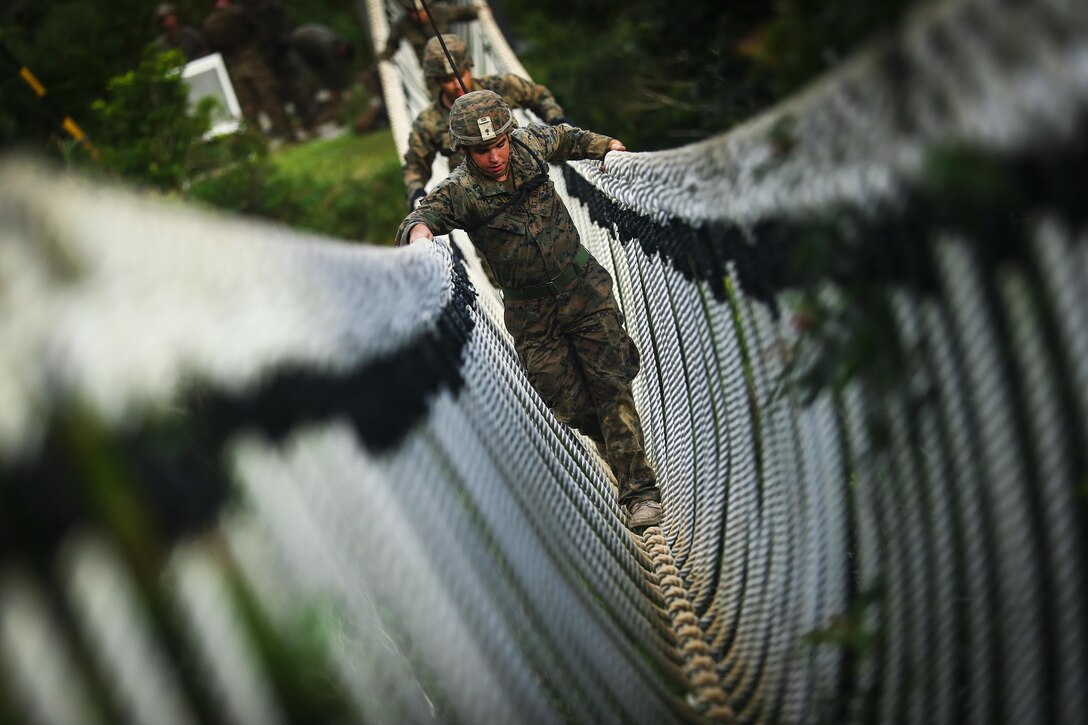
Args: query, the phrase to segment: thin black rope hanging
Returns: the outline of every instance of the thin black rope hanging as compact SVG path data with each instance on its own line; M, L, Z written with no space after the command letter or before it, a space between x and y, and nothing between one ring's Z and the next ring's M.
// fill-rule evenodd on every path
M467 94L469 92L462 78L459 70L453 60L435 20L430 10L426 0L419 0L427 14L429 20L436 36L449 63L457 79L459 85L463 93Z

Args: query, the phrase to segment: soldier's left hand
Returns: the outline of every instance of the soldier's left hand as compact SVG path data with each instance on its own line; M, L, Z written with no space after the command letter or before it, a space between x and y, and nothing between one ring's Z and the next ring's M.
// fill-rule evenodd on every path
M625 146L619 139L612 139L609 144L605 157L601 161L599 168L600 172L605 172L605 160L607 157L607 153L611 151L627 151Z

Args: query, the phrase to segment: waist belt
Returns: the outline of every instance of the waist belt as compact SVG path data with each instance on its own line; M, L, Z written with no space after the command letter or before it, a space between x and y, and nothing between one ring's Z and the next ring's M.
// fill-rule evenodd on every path
M572 262L556 276L547 282L520 288L503 288L504 299L520 301L537 299L558 294L559 290L565 288L576 278L579 271L584 268L590 257L588 250L584 247L580 247Z

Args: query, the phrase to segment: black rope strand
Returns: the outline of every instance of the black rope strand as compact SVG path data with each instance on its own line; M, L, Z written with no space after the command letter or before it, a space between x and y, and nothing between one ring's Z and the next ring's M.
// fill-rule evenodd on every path
M430 22L436 36L451 67L463 93L467 94L469 92L462 78L459 70L453 60L435 20L430 10L428 3L424 0L420 0Z

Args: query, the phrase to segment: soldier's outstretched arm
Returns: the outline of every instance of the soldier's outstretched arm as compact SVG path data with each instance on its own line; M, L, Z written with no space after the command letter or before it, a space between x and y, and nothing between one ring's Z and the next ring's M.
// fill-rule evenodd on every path
M423 193L427 182L430 178L432 173L432 167L437 151L436 146L422 133L418 127L414 127L410 133L402 167L402 173L409 209L413 209L417 197Z
M454 229L464 227L464 222L456 210L459 206L451 198L449 184L443 183L422 199L419 206L402 221L396 236L396 246L403 246L417 240L447 234Z
M386 39L385 47L378 56L377 60L382 61L389 61L397 51L404 33L403 23L398 21L391 29L389 34Z
M590 159L602 159L610 150L626 150L622 143L613 138L568 125L548 126L531 125L527 128L541 146L547 160L557 162L569 160Z

